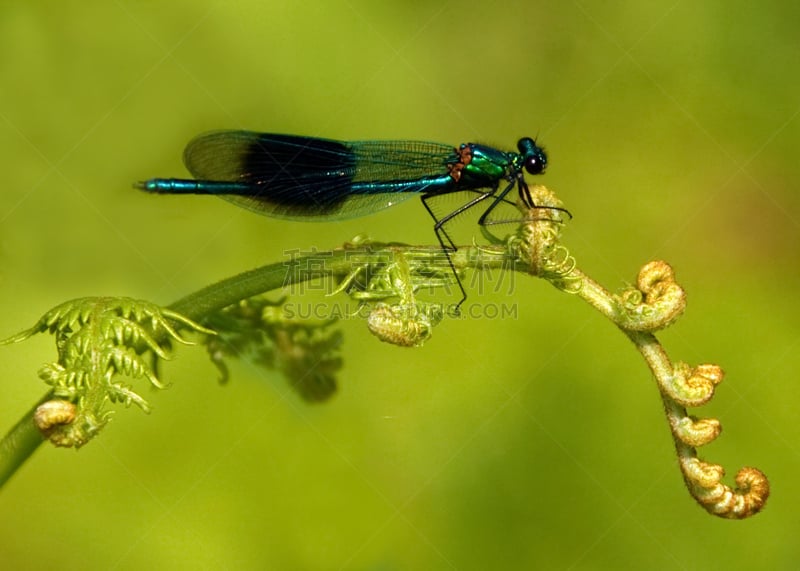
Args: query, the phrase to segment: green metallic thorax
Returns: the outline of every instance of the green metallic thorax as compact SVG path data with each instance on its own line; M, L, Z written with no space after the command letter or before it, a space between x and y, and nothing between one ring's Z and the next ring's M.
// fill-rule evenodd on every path
M468 180L477 182L495 182L505 177L508 173L510 168L519 157L516 153L507 153L487 146L475 144L469 144L471 152L471 158L467 164L463 167L463 174Z

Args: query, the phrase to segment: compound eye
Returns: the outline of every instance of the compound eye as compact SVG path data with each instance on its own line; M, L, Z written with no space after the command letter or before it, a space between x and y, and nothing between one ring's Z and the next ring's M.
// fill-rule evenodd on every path
M524 168L528 173L533 175L537 174L541 174L545 169L546 165L546 159L542 156L537 154L526 158L524 162Z

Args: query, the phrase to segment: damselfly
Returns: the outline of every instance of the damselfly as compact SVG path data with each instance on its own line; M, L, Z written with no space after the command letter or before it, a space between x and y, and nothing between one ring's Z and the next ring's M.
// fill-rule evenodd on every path
M501 202L510 202L505 196L516 186L522 203L529 208L535 208L522 172L540 175L545 169L548 157L532 138L521 138L517 144L518 152L506 152L481 144L465 143L455 147L446 144L415 141L340 141L310 137L228 130L202 134L189 143L184 152L184 163L195 180L157 178L137 183L137 188L156 193L205 194L218 195L243 207L271 216L293 220L320 221L357 217L384 209L417 194L435 222L434 229L454 273L455 269L449 254L458 248L443 227L453 218L480 203L489 200L489 204L477 222L482 226L490 225L489 215ZM428 203L433 197L462 191L472 192L476 195L452 212L438 218ZM462 295L457 307L466 299L466 292L458 279Z

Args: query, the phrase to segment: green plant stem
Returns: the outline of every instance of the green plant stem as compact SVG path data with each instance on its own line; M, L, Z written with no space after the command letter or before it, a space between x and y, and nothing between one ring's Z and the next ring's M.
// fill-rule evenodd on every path
M355 246L293 257L289 260L266 265L231 277L210 285L184 297L168 306L172 310L194 321L202 321L206 315L245 299L320 276L319 261L324 260L324 272L326 276L341 277L347 276L358 264L375 263L386 259L386 251L395 252L413 251L417 257L430 255L432 260L443 255L440 247L424 247L372 242L364 246ZM45 440L35 425L33 420L36 409L41 403L53 398L53 392L49 392L36 403L0 441L0 489ZM479 247L475 246L464 246L451 256L456 268L476 267L481 269L496 268L508 263L508 253L504 246Z
M577 294L585 301L591 305L610 320L615 321L615 307L612 295L603 287L577 268L570 271L572 277L580 280L581 287Z
M53 397L52 391L48 393L36 403L5 436L0 443L0 489L45 440L43 436L34 423L33 417L38 406Z
M290 261L274 263L232 276L203 288L169 305L170 309L185 316L194 321L200 321L205 315L251 297L311 278L309 264L313 260L325 256L326 270L334 271L342 270L345 254L345 250L335 250L331 252L321 252L314 255L299 257Z
M362 247L338 249L299 256L285 262L274 263L254 269L220 281L199 290L169 305L170 309L195 321L201 321L205 315L257 295L319 277L320 273L319 262L324 260L324 272L326 276L345 277L359 264L376 263L385 258L387 251L403 252L412 250L417 254L428 251L432 258L444 256L440 247L425 247L396 244L370 243L366 249ZM498 267L508 263L507 252L504 246L463 246L451 255L456 269L472 267L483 269Z

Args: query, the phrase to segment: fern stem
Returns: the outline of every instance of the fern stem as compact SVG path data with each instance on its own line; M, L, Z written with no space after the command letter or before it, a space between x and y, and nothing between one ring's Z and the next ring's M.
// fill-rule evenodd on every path
M324 270L327 275L342 278L351 273L354 265L375 262L386 256L387 251L400 252L410 249L433 257L442 255L440 247L405 246L396 244L370 243L367 247L347 247L300 256L294 256L289 260L266 265L222 280L190 294L168 306L170 310L194 321L201 321L209 314L254 296L319 277L320 271L317 262L324 259ZM0 442L0 489L46 439L34 424L34 415L39 405L54 398L53 392L48 392L25 414ZM455 268L474 267L483 269L497 267L508 263L508 253L503 246L478 247L465 245L452 255Z
M308 262L316 256L310 255L296 258L287 262L279 262L263 266L219 281L190 294L168 306L172 310L198 322L208 314L248 298L309 278L310 272L302 272L303 267L308 267ZM344 250L333 252L328 261L333 269L344 260Z
M34 413L40 404L53 398L53 392L48 392L30 409L4 437L0 442L0 489L33 453L45 439L34 423Z

